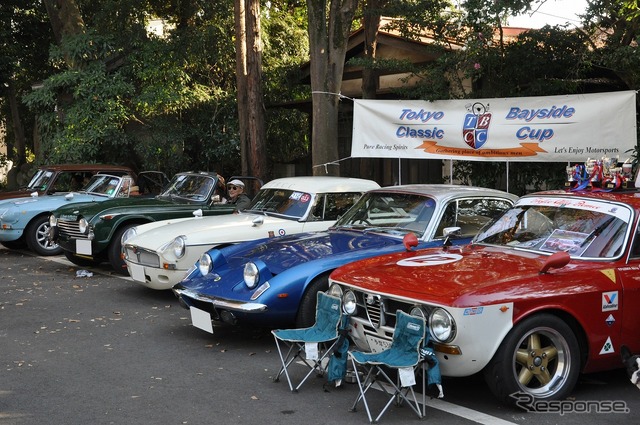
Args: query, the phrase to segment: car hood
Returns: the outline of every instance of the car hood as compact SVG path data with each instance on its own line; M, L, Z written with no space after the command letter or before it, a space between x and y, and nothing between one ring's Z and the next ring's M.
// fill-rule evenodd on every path
M91 195L83 193L71 192L73 193L20 198L2 201L0 201L0 208L17 208L24 211L31 210L49 210L53 207L54 208L63 207L67 204L90 203L101 203L108 200L108 198L101 196Z
M102 214L106 212L113 213L126 213L139 212L145 209L172 208L181 206L166 200L155 198L128 197L130 198L118 198L110 199L99 204L91 203L78 204L71 206L60 208L55 215L75 216L80 215L89 220L97 214ZM193 205L188 207L193 210Z
M430 304L464 307L493 304L529 297L539 297L549 292L549 287L561 280L577 266L570 264L560 269L552 269L548 274L539 274L540 269L549 256L528 252L470 245L459 247L452 247L447 250L436 248L381 256L351 263L337 269L330 275L333 281L356 287L361 290L374 292L397 298L411 299Z
M331 230L323 232L311 232L292 235L281 238L269 239L246 244L246 249L230 250L230 254L225 256L230 267L243 266L247 261L258 259L266 264L273 274L278 274L283 271L305 263L330 257L332 261L342 263L353 257L366 251L373 250L377 252L384 252L384 248L390 246L396 247L402 243L402 238L370 232L339 230Z
M187 245L191 246L200 245L209 245L230 242L237 242L264 238L269 236L269 231L273 232L273 235L285 234L300 228L303 224L296 221L279 218L246 213L226 215L165 220L146 224L137 227L138 235L127 241L127 244L136 246L150 250L156 250L178 236L185 236ZM263 220L261 224L253 225L256 219Z

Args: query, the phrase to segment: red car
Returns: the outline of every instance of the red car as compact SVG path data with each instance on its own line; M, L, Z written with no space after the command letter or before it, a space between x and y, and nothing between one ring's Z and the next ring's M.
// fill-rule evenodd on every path
M389 345L398 310L426 317L443 375L461 377L483 372L489 387L498 398L511 404L542 403L562 399L570 395L580 374L623 367L620 352L625 346L633 353L640 353L640 315L636 312L640 302L640 232L638 228L640 193L634 190L617 192L551 191L524 196L509 210L481 230L469 245L435 249L413 250L407 240L408 251L358 261L336 269L330 276L330 293L342 296L346 312L351 315L351 337L359 349L377 351Z

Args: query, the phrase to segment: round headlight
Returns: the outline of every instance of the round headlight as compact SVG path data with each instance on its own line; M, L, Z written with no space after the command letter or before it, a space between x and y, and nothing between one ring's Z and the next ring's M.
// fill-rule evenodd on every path
M351 315L355 314L357 309L356 296L354 292L349 290L344 293L343 298L343 309L346 314Z
M184 257L186 245L185 236L178 236L173 240L172 245L173 254L174 254L177 259Z
M84 234L87 231L88 227L88 223L85 218L81 218L79 221L78 225L79 227L79 231Z
M436 308L431 314L429 320L430 331L433 337L440 342L450 342L455 336L455 324L451 315L445 310L441 308Z
M342 290L340 286L336 284L332 284L329 288L328 293L330 295L338 298L342 298L343 291Z
M130 239L137 235L136 227L129 227L123 234L121 238L121 245L123 245Z
M200 258L198 267L201 274L204 276L211 272L213 266L211 257L208 254L204 253Z
M259 271L257 266L252 262L250 262L245 265L244 270L244 281L247 287L251 289L255 288L258 283L259 279Z
M57 219L52 213L49 218L49 225L52 226L56 226L57 224Z

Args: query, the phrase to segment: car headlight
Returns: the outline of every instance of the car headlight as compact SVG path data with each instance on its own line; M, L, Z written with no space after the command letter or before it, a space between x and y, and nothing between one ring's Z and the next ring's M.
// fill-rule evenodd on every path
M137 232L136 227L129 227L123 234L121 238L121 245L123 245L129 240L137 235Z
M351 315L355 314L357 307L356 296L354 292L348 289L344 294L342 298L343 304L343 309L346 314Z
M342 298L343 293L342 289L339 285L335 284L333 284L329 287L328 294L330 295L338 298Z
M88 228L88 223L85 218L81 218L79 221L78 225L79 227L79 231L84 234L85 234Z
M243 275L246 286L250 289L254 289L259 281L259 272L258 268L254 262L250 262L245 265Z
M429 318L429 325L432 336L438 341L443 343L450 342L455 336L455 323L452 316L445 310L441 308L436 308L431 314Z
M174 256L179 259L183 257L185 253L186 247L186 237L184 236L178 236L172 241L171 246Z
M56 226L57 226L57 219L52 213L49 218L49 224L51 227Z
M425 319L426 322L427 320L427 315L426 315L424 310L419 306L415 306L411 309L410 314L412 316L419 317Z
M205 276L211 272L213 264L212 261L211 257L206 253L205 253L200 257L199 266L199 270L203 277L204 276Z

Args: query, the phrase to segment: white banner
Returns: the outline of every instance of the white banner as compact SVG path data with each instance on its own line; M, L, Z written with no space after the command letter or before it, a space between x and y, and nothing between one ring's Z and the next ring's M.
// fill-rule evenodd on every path
M486 161L510 161L585 162L588 158L617 157L623 162L631 153L627 151L636 147L636 120L635 91L538 97L427 101L393 100L354 100L354 122L351 157L356 157L471 160Z

